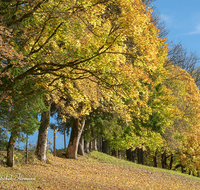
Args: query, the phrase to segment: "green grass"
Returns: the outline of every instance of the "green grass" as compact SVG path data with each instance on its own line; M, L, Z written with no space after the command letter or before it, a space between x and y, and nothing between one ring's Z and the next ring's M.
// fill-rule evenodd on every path
M200 180L200 177L198 177L182 173L178 171L170 170L159 168L147 166L145 165L137 164L133 162L122 159L119 159L117 158L101 152L94 151L90 153L92 154L86 154L87 157L94 161L104 163L116 165L124 167L131 167L143 169L152 171L163 172L176 175L179 175L191 178Z

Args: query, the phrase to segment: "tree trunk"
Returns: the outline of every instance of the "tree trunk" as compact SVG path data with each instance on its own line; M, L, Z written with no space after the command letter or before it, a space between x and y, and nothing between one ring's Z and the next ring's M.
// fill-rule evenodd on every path
M108 154L109 156L109 141L107 140L103 140L102 145L102 152Z
M166 149L163 153L162 155L161 153L161 156L162 160L161 158L162 168L166 168L166 164L167 166L166 162L167 158L166 160Z
M157 148L154 156L153 155L154 167L156 167L158 166L157 158L158 150Z
M47 142L48 132L50 120L50 109L51 103L50 101L44 100L44 102L46 106L48 109L48 111L42 113L41 118L41 122L38 135L38 138L36 152L38 159L43 162L46 162L47 158L46 160L46 152Z
M118 158L118 148L117 150L116 148L115 153L116 158Z
M136 163L137 150L136 152L137 149L135 149L135 150L131 152L131 157L132 157L131 161L135 163Z
M67 150L67 158L77 159L77 154L79 141L85 124L85 119L83 118L77 118L75 119L74 117L73 126L71 132L70 140Z
M131 148L127 149L126 152L127 160L132 161L131 150Z
M89 154L90 154L90 141L85 141L85 152Z
M121 152L122 151L118 150L118 158L121 159Z
M170 165L170 171L172 169L173 159L173 154L171 152Z
M91 151L94 151L92 150L96 151L97 149L97 138L96 134L94 130L94 127L92 127L92 131L91 129L93 139L91 143Z
M200 177L200 171L198 169L197 172L197 177Z
M101 135L97 135L99 136L98 139L98 151L101 152L102 152L102 147L103 137Z
M78 154L81 155L85 156L84 149L84 138L82 134L81 137L79 141L78 150Z
M138 164L142 164L143 165L144 164L143 153L143 149L142 148L138 148L137 153L138 151Z
M64 150L66 150L66 137L65 124L63 124L64 134Z
M185 173L184 166L181 165L181 172L184 173Z
M99 133L97 133L97 151L101 152L101 139L100 141L101 137L99 135Z
M26 164L28 164L28 135L27 133L26 146Z
M54 124L54 156L56 156L56 129Z
M14 149L15 143L17 139L17 135L15 133L11 132L11 134L8 145L7 152L7 166L12 167L14 167Z
M89 148L90 152L92 152L92 148L93 144L92 146L93 143L91 139L89 142Z

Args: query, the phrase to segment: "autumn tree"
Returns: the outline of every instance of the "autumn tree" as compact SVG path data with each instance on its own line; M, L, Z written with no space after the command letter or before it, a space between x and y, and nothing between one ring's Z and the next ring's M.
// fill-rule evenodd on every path
M7 152L7 165L10 166L14 167L14 149L15 143L17 139L22 137L22 133L25 133L29 135L33 134L38 128L39 126L38 118L37 117L39 112L44 110L45 108L41 100L40 94L35 95L34 93L32 96L30 94L27 100L27 96L20 95L16 94L14 94L14 95L11 100L12 100L12 104L9 105L10 107L8 111L6 113L5 109L2 115L1 113L1 125L5 128L11 133L8 145Z
M91 108L87 104L92 103L83 94L79 96L75 95L76 89L72 81L86 78L90 81L102 86L102 91L107 94L107 98L114 97L114 102L120 105L121 110L125 110L126 116L128 118L128 109L135 110L136 115L140 116L140 110L137 106L139 101L140 106L145 106L148 99L148 89L142 82L150 83L151 80L145 72L152 74L158 69L162 70L162 64L166 55L165 43L163 39L158 38L158 29L151 22L150 8L146 7L140 0L127 2L120 0L115 2L109 1L98 2L94 1L81 1L60 3L56 1L50 2L43 1L34 3L30 2L21 4L17 1L10 2L4 5L5 9L4 16L11 12L12 17L4 17L4 22L6 26L12 28L17 49L27 56L28 63L25 70L16 76L12 81L17 81L23 79L29 75L34 76L38 75L45 79L46 88L54 91L50 88L57 85L62 86L61 90L68 86L72 101L78 108L84 101L84 106L81 112L76 113L72 110L74 117L79 115L82 118L90 112ZM127 51L125 41L130 38L134 38L134 45L132 49ZM134 56L134 66L127 63L125 54ZM126 106L122 100L133 99L130 105ZM119 8L113 10L109 3L114 4ZM143 100L140 99L139 92L143 92ZM12 83L5 88L9 90L14 83ZM13 5L16 9L10 9ZM81 96L85 99L79 99ZM41 141L46 143L46 140ZM112 87L110 90L106 89ZM70 107L65 109L71 109Z
M0 88L1 95L0 96L0 101L1 103L3 99L6 99L6 101L9 101L9 97L8 94L11 93L11 90L15 83L13 80L15 77L16 72L18 72L19 68L22 68L26 63L23 61L25 57L20 53L17 52L11 44L11 41L12 37L11 33L5 26L1 25L0 28L0 40L1 44L0 49ZM9 86L11 87L7 88L7 84L11 85ZM12 86L11 84L12 82Z

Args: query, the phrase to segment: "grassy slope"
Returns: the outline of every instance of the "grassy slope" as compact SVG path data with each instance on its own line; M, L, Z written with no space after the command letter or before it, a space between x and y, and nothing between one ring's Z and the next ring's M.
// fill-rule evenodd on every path
M200 189L200 179L170 171L138 165L128 161L120 160L105 154L93 151L91 155L79 156L77 161L69 159L57 157L50 155L48 155L49 164L45 164L38 161L28 165L24 164L20 166L19 165L14 168L11 168L0 166L0 185L0 189L43 189L47 190L52 189L96 189L114 189L112 190L121 189L138 189L157 190L171 189L190 190ZM35 178L35 181L22 181L16 180L16 174L20 174L21 178ZM11 174L13 179L12 181L1 181L6 175L9 179Z

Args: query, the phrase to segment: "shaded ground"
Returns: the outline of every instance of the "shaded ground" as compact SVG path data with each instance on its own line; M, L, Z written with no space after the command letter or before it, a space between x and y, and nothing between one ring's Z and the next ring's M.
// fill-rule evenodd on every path
M11 168L0 166L0 189L43 189L47 190L52 189L56 190L57 189L97 189L120 190L127 189L134 190L132 189L162 190L167 190L172 189L179 190L195 190L200 189L200 180L181 175L177 175L141 168L126 166L127 161L121 161L107 155L105 156L101 153L95 153L85 157L79 156L77 160L55 157L51 155L48 156L49 164L45 164L35 160L34 164L18 166ZM17 180L17 174L20 174L20 178L35 178L35 181L21 181ZM6 174L9 179L12 174L13 181L1 181L1 178L5 178ZM109 163L102 163L104 157ZM117 161L117 164L111 164L111 163Z

